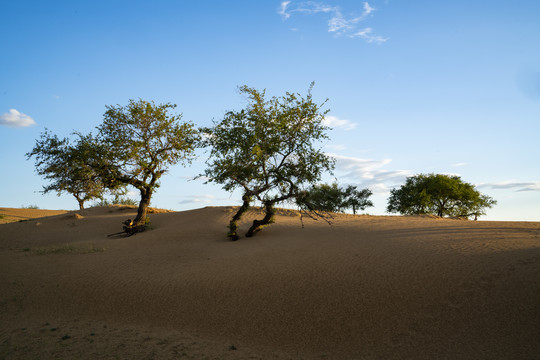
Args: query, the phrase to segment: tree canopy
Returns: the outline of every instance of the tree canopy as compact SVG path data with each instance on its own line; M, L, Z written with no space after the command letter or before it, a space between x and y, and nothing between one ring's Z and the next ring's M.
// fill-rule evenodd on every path
M84 203L89 200L94 199L101 199L108 188L101 181L99 176L89 164L94 152L89 146L89 137L77 134L78 138L74 143L70 142L69 138L60 138L46 129L36 141L36 143L32 151L26 154L28 159L34 157L37 173L52 182L43 187L43 193L48 193L54 191L59 195L64 192L68 193L74 196L78 203L80 209L84 209Z
M136 101L130 100L127 106L107 106L103 122L98 128L98 133L94 144L95 156L91 165L100 175L104 183L111 186L117 184L131 185L139 191L141 197L136 218L133 221L132 227L143 226L146 221L147 209L150 203L152 194L159 186L159 180L171 165L179 163L190 163L194 157L194 152L198 142L198 131L191 122L181 122L182 115L169 114L169 110L176 108L175 104L166 103L157 105L152 102L141 100Z
M246 236L252 236L264 226L272 223L276 204L293 199L299 195L303 187L316 183L324 172L333 171L334 161L315 146L318 142L328 138L326 132L329 128L322 123L326 111L321 110L324 103L319 105L313 101L311 93L313 83L306 97L296 93L287 93L281 97L265 98L265 91L261 91L245 86L240 87L240 93L247 97L249 103L244 110L227 112L222 120L211 127L202 129L207 145L211 147L210 154L204 174L210 182L221 184L225 190L230 191L239 188L243 190L242 205L230 222L228 236L234 240L238 239L237 230L237 222L256 199L264 206L265 215L263 219L254 221Z
M408 215L419 214L432 214L441 217L445 216L458 217L477 217L485 214L485 210L491 207L497 203L492 198L477 191L473 185L465 182L458 176L454 176L438 174L419 174L406 179L406 183L399 188L391 190L391 194L388 201L387 211L393 213L399 213Z
M358 210L363 210L374 205L369 199L372 194L371 190L367 189L358 190L356 186L349 185L345 188L339 187L337 183L330 184L321 184L312 186L309 190L305 191L301 196L297 198L297 203L301 209L305 209L314 211L335 212L344 212L349 209L353 209L353 215Z

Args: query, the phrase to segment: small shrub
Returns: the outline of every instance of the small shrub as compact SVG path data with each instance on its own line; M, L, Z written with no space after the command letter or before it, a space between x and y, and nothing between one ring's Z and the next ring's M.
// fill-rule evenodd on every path
M21 206L22 209L40 209L39 206L35 205L31 205L27 206Z
M138 205L138 201L127 197L115 196L116 197L110 200L106 199L101 199L100 201L93 204L92 207L106 206L117 205L125 205L136 206Z

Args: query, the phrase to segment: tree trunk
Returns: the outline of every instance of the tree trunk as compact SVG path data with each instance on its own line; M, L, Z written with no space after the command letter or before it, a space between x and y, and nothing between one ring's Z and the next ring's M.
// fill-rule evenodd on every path
M356 206L354 205L352 205L353 211L353 215L356 215Z
M75 197L77 201L79 206L79 210L83 210L84 208L84 204L85 200L84 199L80 199L80 197L78 195L74 194L74 198Z
M251 198L249 195L245 194L242 197L243 203L242 205L237 212L233 217L230 222L229 227L229 233L226 235L233 241L239 240L239 236L237 234L237 224L240 219L243 215L250 207Z
M140 189L141 196L141 200L139 204L137 215L133 222L133 227L142 226L146 224L147 217L147 213L151 198L152 192L151 190L147 188L142 188L144 189Z
M260 231L266 225L270 224L274 222L275 209L273 207L274 203L269 201L264 203L265 211L265 217L261 220L254 220L252 225L246 234L246 237L251 237L256 233Z

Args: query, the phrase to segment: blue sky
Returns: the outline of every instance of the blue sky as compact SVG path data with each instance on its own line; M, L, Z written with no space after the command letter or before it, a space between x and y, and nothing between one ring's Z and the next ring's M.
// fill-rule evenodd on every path
M102 122L105 105L126 104L130 98L176 103L184 119L206 127L229 110L240 110L246 103L236 90L240 84L267 90L267 95L280 96L288 90L305 94L311 81L315 81L314 97L320 101L328 98L329 124L334 126L324 150L337 158L336 177L339 183L372 188L375 207L367 210L370 214L384 214L389 189L401 185L407 176L430 172L456 174L499 201L483 220L540 220L540 20L540 2L535 0L509 1L400 1L394 0L346 1L85 1L1 1L0 44L2 51L0 62L0 207L36 206L52 209L75 209L78 203L69 195L39 194L44 180L35 174L33 161L24 159L45 127L62 137L74 131L89 132ZM218 186L188 180L203 171L206 153L200 150L198 160L190 167L172 166L153 199L153 206L181 210L211 205L237 204L239 196L222 191Z

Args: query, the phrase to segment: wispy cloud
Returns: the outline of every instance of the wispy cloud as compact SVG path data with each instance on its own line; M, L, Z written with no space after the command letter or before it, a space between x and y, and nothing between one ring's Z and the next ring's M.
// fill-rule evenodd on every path
M407 170L388 170L383 168L391 163L391 159L375 160L344 156L340 155L330 154L336 161L336 175L351 182L357 183L364 187L368 187L374 192L383 193L387 193L390 188L405 182L406 177L411 176L411 172Z
M365 39L368 43L382 43L387 41L389 39L376 35L372 35L372 29L368 27L364 29L348 36L353 37L357 37Z
M460 167L465 166L468 164L464 162L460 162L462 163L457 163L450 165L453 167Z
M478 185L479 188L505 189L509 190L513 189L518 192L531 191L540 191L540 181L525 182L509 181L503 181L505 182L491 183L483 183Z
M357 125L356 123L349 121L351 120L340 119L335 116L329 115L324 118L322 122L323 124L332 128L341 128L346 130L350 130L354 129Z
M366 2L364 2L364 13L361 15L366 16L372 13L372 12L376 9L372 7Z
M0 115L0 125L10 127L28 127L37 123L29 116L20 112L15 109L10 109L8 113L3 113L5 114Z
M367 2L363 2L363 9L360 15L350 14L352 15L344 15L340 7L336 6L327 5L323 3L310 1L304 2L282 1L278 13L284 20L290 19L293 14L298 13L310 15L321 13L330 15L330 19L328 19L328 32L335 34L337 36L345 36L353 38L361 38L370 43L383 43L389 39L373 34L372 28L359 29L359 23L367 19L376 9Z
M178 204L202 203L211 203L218 199L214 196L210 194L204 194L202 195L189 195L184 197L185 199L181 201L178 202Z
M288 13L287 12L287 8L291 1L282 1L281 4L280 9L278 12L284 19L288 19L291 15Z

